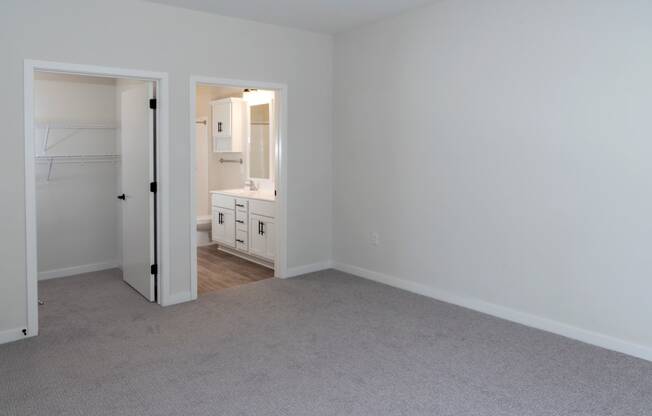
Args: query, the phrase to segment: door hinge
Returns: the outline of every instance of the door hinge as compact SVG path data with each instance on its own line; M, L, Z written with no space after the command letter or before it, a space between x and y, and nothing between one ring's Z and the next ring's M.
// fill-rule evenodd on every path
M150 267L150 271L152 275L157 275L158 273L158 268L157 264L152 264Z
M150 192L155 193L157 192L157 182L150 182Z
M149 100L149 108L152 109L157 109L157 99L153 98Z

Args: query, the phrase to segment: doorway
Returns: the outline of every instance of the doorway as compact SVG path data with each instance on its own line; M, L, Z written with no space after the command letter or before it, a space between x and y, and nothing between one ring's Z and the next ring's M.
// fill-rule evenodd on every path
M111 270L146 301L164 304L163 293L166 282L162 277L161 212L167 211L161 199L160 179L168 164L161 164L160 148L166 148L167 129L161 121L168 118L159 106L161 96L167 93L167 79L160 74L150 76L134 71L53 63L25 61L25 141L27 242L28 326L24 332L27 337L38 334L38 282L51 279Z
M190 85L191 95L190 111L191 117L191 290L195 296L273 277L285 277L285 191L284 158L286 89L285 85L196 77L192 77Z

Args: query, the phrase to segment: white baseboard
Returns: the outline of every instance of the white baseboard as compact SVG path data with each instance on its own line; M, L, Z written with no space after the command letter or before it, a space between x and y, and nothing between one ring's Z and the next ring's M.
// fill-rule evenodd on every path
M327 269L332 268L332 261L325 261L323 262L313 263L311 264L289 268L288 269L285 278L289 278L306 274Z
M212 242L208 242L206 243L197 243L197 247L206 247L218 245L218 243Z
M229 247L219 246L219 244L214 244L218 246L218 250L246 260L260 265L273 270L274 268L274 263L257 257L249 254L238 251Z
M0 331L0 344L2 344L24 339L30 337L23 333L23 328L16 328L7 330Z
M58 269L43 271L38 273L38 281L81 274L116 268L120 267L120 262L116 260L116 261L103 262Z
M652 361L652 348L600 333L573 326L565 323L537 316L524 312L477 299L458 295L429 286L377 272L351 265L339 263L334 263L332 267L338 270L381 283L435 299L460 306L510 321L563 336L597 346L650 361Z

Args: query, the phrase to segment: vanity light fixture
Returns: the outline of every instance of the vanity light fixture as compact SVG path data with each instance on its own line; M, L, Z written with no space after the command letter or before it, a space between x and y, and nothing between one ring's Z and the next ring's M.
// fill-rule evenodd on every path
M265 104L269 103L273 100L275 92L270 90L264 90L252 89L246 88L248 89L244 89L242 97L250 106Z

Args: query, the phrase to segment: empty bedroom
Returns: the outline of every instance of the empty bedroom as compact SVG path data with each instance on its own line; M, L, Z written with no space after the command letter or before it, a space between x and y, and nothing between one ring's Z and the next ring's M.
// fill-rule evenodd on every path
M648 0L105 0L5 0L0 5L0 109L3 129L0 161L0 416L136 415L173 416L244 415L313 416L652 416L652 104L652 2Z

